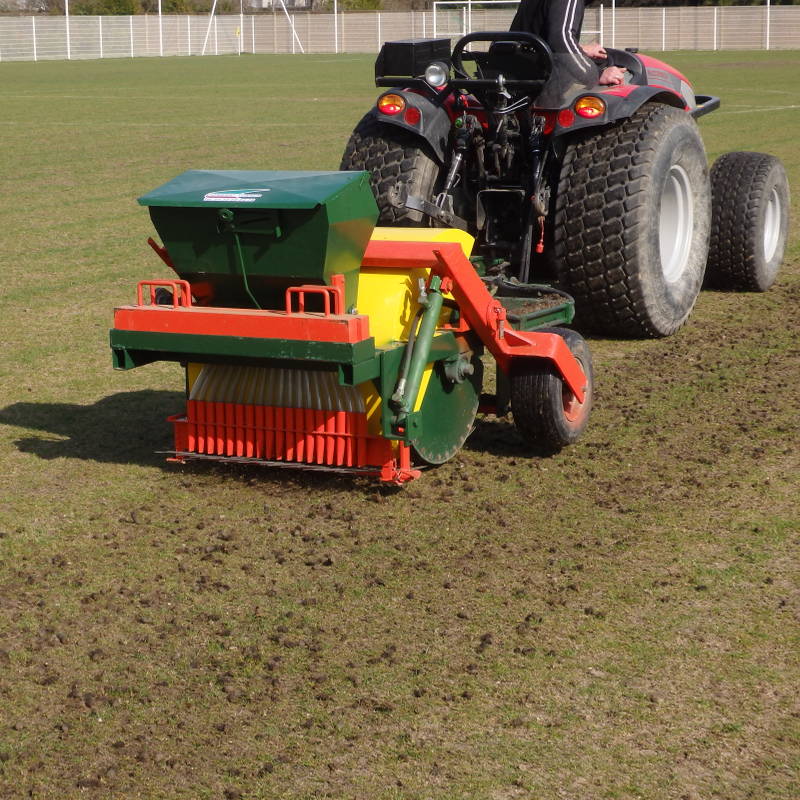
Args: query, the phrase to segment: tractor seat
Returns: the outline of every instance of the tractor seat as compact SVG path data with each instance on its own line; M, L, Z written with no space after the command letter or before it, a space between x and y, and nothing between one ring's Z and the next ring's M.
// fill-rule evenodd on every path
M507 79L526 80L541 78L546 78L550 70L550 61L545 55L528 46L524 42L514 41L493 41L486 53L475 53L475 59L478 63L484 78L493 78L502 73Z

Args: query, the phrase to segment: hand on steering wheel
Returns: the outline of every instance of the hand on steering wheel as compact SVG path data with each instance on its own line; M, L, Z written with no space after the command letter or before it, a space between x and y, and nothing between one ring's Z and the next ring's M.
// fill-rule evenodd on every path
M625 69L615 66L610 66L603 70L598 81L600 85L619 85L623 83L625 78Z

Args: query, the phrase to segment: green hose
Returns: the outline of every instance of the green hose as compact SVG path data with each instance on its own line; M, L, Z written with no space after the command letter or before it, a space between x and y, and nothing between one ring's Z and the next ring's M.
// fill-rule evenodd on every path
M248 295L257 309L261 309L260 305L255 298L250 289L247 276L242 250L238 233L234 231L233 233L241 272L243 280L244 287Z
M428 363L431 347L443 304L443 297L441 293L441 277L434 275L430 280L425 308L414 341L408 345L413 347L407 373L404 377L405 385L398 381L398 388L392 399L397 410L396 425L400 425L414 409L420 389L423 373Z
M237 256L245 290L248 296L256 308L261 310L261 306L253 295L249 285L242 249L238 232L234 226L234 213L229 209L222 208L218 211L218 215L220 222L218 230L221 232L228 232L232 234L235 243Z

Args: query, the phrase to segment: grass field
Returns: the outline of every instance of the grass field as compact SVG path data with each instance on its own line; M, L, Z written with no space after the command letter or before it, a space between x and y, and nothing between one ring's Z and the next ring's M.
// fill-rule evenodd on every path
M319 56L0 64L2 163L0 184L0 798L504 798L793 799L800 798L798 396L800 376L800 239L795 225L785 266L776 286L763 296L704 292L688 325L671 339L655 341L592 340L597 386L596 409L584 440L553 459L529 459L507 422L483 422L460 455L399 493L333 477L166 465L155 452L171 445L165 417L181 408L182 376L174 364L113 373L107 339L113 305L131 302L136 281L165 274L145 243L151 223L134 199L187 168L335 168L350 129L375 97L369 57ZM728 150L756 148L782 157L800 198L800 52L669 54L702 92L721 95L724 108L700 121L710 159Z

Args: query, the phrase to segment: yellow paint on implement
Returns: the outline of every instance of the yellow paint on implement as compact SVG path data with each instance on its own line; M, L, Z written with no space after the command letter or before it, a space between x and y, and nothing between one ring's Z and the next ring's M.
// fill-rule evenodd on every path
M190 394L192 389L205 364L189 362L186 367L186 390L187 398Z
M466 232L459 229L439 228L418 228L410 227L404 228L376 227L370 238L374 240L387 241L412 241L435 242L455 242L460 244L465 256L469 259L474 245L474 238Z
M370 320L370 334L374 337L376 347L384 347L393 342L407 341L412 320L418 309L419 280L427 281L429 270L419 269L406 270L371 268L362 268L360 272L357 305L359 312L368 316ZM474 244L474 238L467 233L457 229L433 228L400 228L376 227L370 238L385 241L454 242L460 244L465 255L469 258ZM365 403L371 433L378 433L380 429L380 397L370 381L360 386ZM432 363L424 372L414 410L419 411L433 370ZM443 314L449 315L450 311L444 308Z

